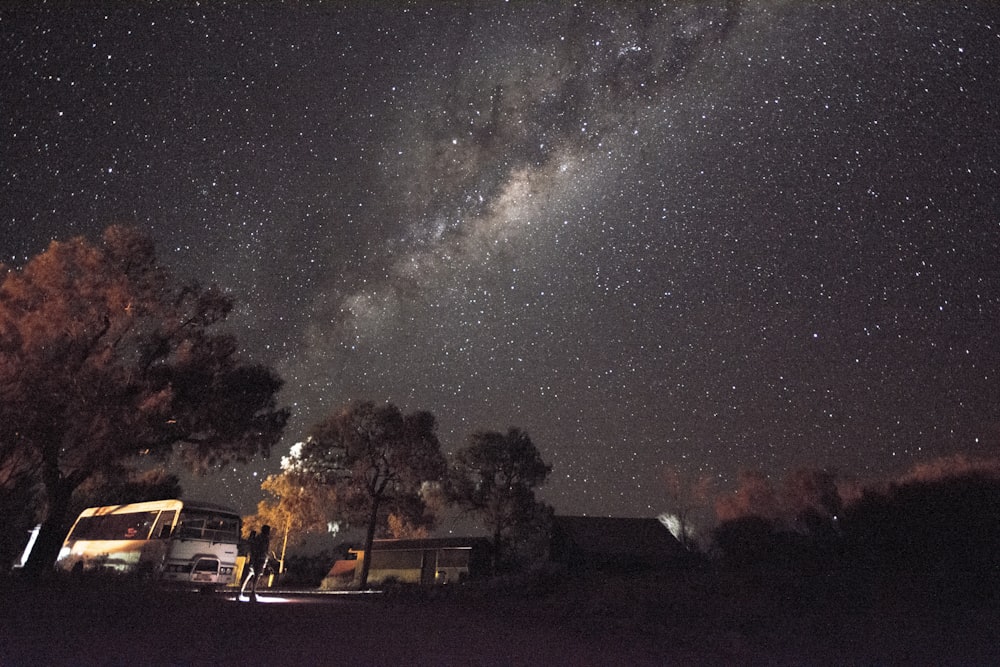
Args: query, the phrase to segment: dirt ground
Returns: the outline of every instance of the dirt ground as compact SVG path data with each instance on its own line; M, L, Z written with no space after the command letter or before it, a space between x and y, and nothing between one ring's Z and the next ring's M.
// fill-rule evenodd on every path
M9 667L44 665L376 665L715 665L748 664L789 665L884 664L986 665L1000 663L1000 613L992 606L949 603L938 607L912 604L903 592L875 596L863 605L828 600L800 601L770 587L771 594L745 589L721 596L718 588L700 593L694 585L676 595L627 582L595 591L578 588L522 597L488 591L472 595L355 595L281 601L295 596L268 592L260 603L238 602L230 595L140 589L136 587L7 587L0 613L0 666Z
M316 601L277 602L282 596L265 592L257 604L195 593L163 592L154 594L119 591L25 591L9 594L3 604L0 664L6 666L53 665L459 665L540 665L663 664L664 656L652 642L619 633L594 634L566 619L511 613L430 601L417 603L379 598L361 599L343 596Z

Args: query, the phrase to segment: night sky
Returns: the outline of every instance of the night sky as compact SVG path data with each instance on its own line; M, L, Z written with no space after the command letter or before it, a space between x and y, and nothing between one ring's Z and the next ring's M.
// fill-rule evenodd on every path
M793 2L643 4L542 2L198 4L5 2L0 10L0 261L19 267L54 239L97 235L110 223L132 223L155 238L162 260L180 276L218 283L239 302L232 321L248 359L273 365L287 382L280 401L295 411L285 439L269 459L185 484L188 494L220 500L249 512L260 497L259 482L312 424L349 399L390 400L405 410L427 409L438 417L444 450L455 451L472 430L523 428L554 468L542 495L562 513L647 516L665 509L664 466L732 484L739 468L759 469L780 479L791 468L819 465L862 478L878 478L944 455L995 456L1000 444L1000 33L1000 4L993 2Z

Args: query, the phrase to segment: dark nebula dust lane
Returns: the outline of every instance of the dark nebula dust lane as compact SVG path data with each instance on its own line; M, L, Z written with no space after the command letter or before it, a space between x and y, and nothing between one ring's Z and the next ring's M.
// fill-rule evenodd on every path
M662 509L664 468L718 476L724 486L744 467L779 476L799 466L829 467L864 478L881 477L948 454L993 457L1000 439L997 330L1000 294L1000 9L992 2L761 2L648 3L299 3L291 8L244 3L160 7L97 3L68 8L13 2L0 9L0 259L19 266L54 238L96 234L110 223L133 223L154 237L163 260L179 274L219 283L240 302L233 324L247 355L275 366L287 382L281 398L296 412L280 452L260 463L185 483L188 490L252 510L262 479L312 423L346 400L369 398L437 414L445 449L456 450L473 429L526 429L555 470L542 495L562 513L649 515Z

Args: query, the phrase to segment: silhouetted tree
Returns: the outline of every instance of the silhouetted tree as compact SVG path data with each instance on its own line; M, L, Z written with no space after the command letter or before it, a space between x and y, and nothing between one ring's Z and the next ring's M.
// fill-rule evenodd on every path
M832 566L839 557L840 549L839 522L845 505L841 492L841 481L835 473L811 468L800 468L789 473L778 488L764 475L755 471L741 471L737 490L718 499L715 507L721 523L713 533L713 545L728 563L743 566L777 567L805 574L817 573Z
M229 461L244 461L268 450L279 437L289 414L274 401L282 382L270 369L241 362L235 338L216 331L232 310L232 300L214 288L176 282L156 260L153 243L130 228L109 227L98 245L80 238L54 243L19 270L0 271L0 477L37 480L42 489L44 524L30 564L36 571L54 558L73 492L90 479L144 466L150 461L178 460L199 473Z
M776 555L775 548L779 540L779 531L774 522L760 516L749 514L724 521L713 530L712 536L714 548L724 561L730 564L740 566L772 565Z
M786 477L782 490L782 504L792 527L808 534L817 539L829 539L835 534L840 516L843 512L844 504L838 485L837 475L833 472L809 468L801 468L793 471Z
M747 516L756 516L764 518L774 524L777 529L822 535L829 537L845 505L845 498L856 498L859 494L854 483L841 478L835 473L824 470L809 468L800 468L792 471L786 476L781 485L776 487L767 476L758 471L748 470L739 471L738 488L733 492L718 497L715 504L716 514L720 521L727 521Z
M551 471L551 466L545 463L527 433L512 427L506 434L492 431L479 431L470 435L467 446L455 454L449 486L449 498L463 510L479 516L491 532L493 544L493 569L497 570L504 557L511 554L515 543L528 539L544 527L547 517L551 517L551 509L535 498L535 488L542 485Z
M857 563L881 572L906 573L912 577L928 577L954 583L963 580L974 587L984 578L989 578L991 587L1000 576L995 565L996 554L1000 547L1000 479L990 474L971 472L941 479L908 481L879 490L870 490L857 502L847 507L841 525L851 556Z
M372 545L377 528L385 529L390 513L416 523L424 518L426 505L420 493L427 482L439 481L446 472L447 465L436 434L436 420L430 412L419 411L404 416L392 403L378 406L371 402L349 404L311 429L310 435L290 460L289 466L314 484L332 486L335 491L335 512L348 522L366 524L365 554L360 579L361 588L367 587Z
M135 471L125 470L106 478L98 476L92 478L78 488L73 498L74 510L81 510L88 507L134 503L166 499L179 498L183 495L178 475L161 468L155 468L144 471ZM79 512L75 511L68 517L71 521Z

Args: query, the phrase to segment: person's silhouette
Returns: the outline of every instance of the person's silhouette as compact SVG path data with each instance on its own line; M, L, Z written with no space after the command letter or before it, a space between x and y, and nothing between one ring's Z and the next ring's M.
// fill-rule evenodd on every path
M250 601L256 601L256 589L258 581L266 571L269 557L270 537L270 529L269 525L263 525L259 534L252 532L248 538L249 548L249 571L243 582L241 596L249 590L248 596Z

